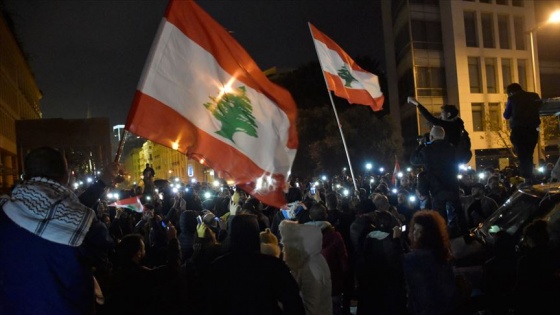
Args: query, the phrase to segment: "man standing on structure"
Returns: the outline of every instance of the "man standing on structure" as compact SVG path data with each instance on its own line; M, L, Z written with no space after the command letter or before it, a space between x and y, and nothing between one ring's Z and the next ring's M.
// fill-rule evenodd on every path
M533 153L538 140L540 120L539 115L539 110L541 103L541 99L537 93L524 91L518 83L513 83L506 87L508 98L506 108L503 114L504 118L509 120L511 132L510 139L518 158L519 168L519 175L525 178L525 183L533 184Z
M154 192L154 188L153 179L155 175L155 171L154 170L150 165L149 163L146 163L146 167L143 172L144 192L144 194L153 194Z

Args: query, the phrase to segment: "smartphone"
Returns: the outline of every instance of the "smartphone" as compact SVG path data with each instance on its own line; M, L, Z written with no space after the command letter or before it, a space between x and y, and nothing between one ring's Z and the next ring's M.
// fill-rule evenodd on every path
M401 227L401 231L404 232L406 231L406 225L402 225Z
M310 190L311 194L314 195L315 195L316 191L316 188L315 187L311 187Z
M198 225L204 224L203 223L201 216L199 216L201 215L197 216L197 221Z
M163 228L168 228L167 224L163 221L161 221L161 224Z

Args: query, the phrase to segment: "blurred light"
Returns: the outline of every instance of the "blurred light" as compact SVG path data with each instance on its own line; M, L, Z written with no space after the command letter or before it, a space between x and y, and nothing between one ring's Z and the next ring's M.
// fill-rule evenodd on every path
M79 186L80 185L76 182L73 184L75 189L77 189Z
M327 176L323 175L322 178L323 181L326 181L327 180Z
M90 177L89 178L88 176L86 181L89 183L90 183L94 180Z
M370 183L374 183L375 182L374 178L371 178L370 181Z
M540 173L544 173L544 167L542 166L541 165L538 169L538 170Z
M173 144L172 142L172 149L174 150L178 150L179 147L179 143L178 142L174 142Z
M395 188L393 188L392 191L393 194L397 194L398 190Z
M372 164L371 163L367 163L366 166L366 168L368 171L372 169Z
M187 188L186 186L185 191L188 192L189 190L188 186Z
M149 200L147 201L151 200L151 197L150 196L146 196L146 200Z
M409 201L411 202L415 202L416 201L416 197L414 196L409 196Z
M157 193L160 191L158 190L160 189L156 188L153 190Z
M205 158L204 160L203 158L199 160L200 165L201 164L204 164L205 160Z
M174 187L172 190L173 193L178 193L179 189L178 191L178 188Z
M100 175L102 173L99 171L97 171L97 175Z
M133 185L137 185L137 182L133 182Z
M338 189L342 187L341 186L340 184L336 184L336 188Z
M112 199L113 197L113 193L107 193L107 195L106 195L108 199Z
M196 183L198 181L194 178L192 178L191 181L192 183Z
M210 192L206 192L205 191L204 196L206 199L210 199L212 195L211 194Z
M382 167L380 167L379 170L380 172L384 172L385 169Z
M484 179L485 178L485 174L483 173L479 173L478 176L480 179Z
M79 185L83 185L83 181L79 181Z
M402 172L398 172L397 175L398 178L402 178L403 177L403 173Z
M556 23L560 22L560 11L556 10L558 11L553 12L549 18L550 19L546 22L549 23Z
M319 186L319 182L317 180L314 184L314 186Z
M349 190L347 189L346 188L343 192L344 196L348 196L349 194Z
M458 168L460 169L458 170L465 170L466 172L467 168L468 170L467 165L463 164L459 164Z
M209 176L214 176L215 174L214 170L210 170L209 174L211 175Z
M409 166L406 170L407 172L411 172L412 170L411 166L410 168Z
M114 193L113 196L113 198L117 200L120 199L120 195L118 193Z
M176 187L175 186L175 184L171 183L170 186L172 188Z
M160 200L161 200L165 199L163 198L163 196L164 198L163 193L159 193L158 195Z
M216 180L213 182L213 186L215 187L218 187L220 184L218 180Z
M174 171L171 170L169 170L168 173L170 174Z
M457 177L458 179L462 179L463 177L463 175L462 174L458 174Z
M344 173L347 169L345 166L343 169Z
M173 181L178 182L181 180L178 178L179 177L175 178L175 180Z
M296 182L296 187L300 187L300 186L299 182Z

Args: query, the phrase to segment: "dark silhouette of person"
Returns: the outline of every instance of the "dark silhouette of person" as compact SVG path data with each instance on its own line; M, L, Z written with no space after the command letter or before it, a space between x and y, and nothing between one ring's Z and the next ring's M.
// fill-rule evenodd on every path
M524 91L518 83L513 83L506 87L508 98L503 117L508 120L511 130L510 139L518 158L520 176L524 177L527 183L533 182L533 153L538 140L538 128L540 124L539 111L541 100L537 93Z

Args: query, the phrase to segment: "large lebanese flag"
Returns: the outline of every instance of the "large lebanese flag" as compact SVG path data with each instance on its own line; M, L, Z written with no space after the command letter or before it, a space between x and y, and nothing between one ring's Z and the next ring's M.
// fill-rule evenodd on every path
M266 204L280 207L285 204L283 189L295 155L298 143L296 128L296 105L288 91L269 81L248 54L230 35L225 29L214 20L193 1L177 1L171 0L160 26L144 69L127 120L126 129L135 134L184 153L215 170L220 177L231 181Z
M377 76L364 70L358 65L336 43L309 23L314 42L319 59L329 90L333 91L337 96L347 99L349 103L366 105L371 107L375 111L381 110L384 102L384 97L381 91Z

